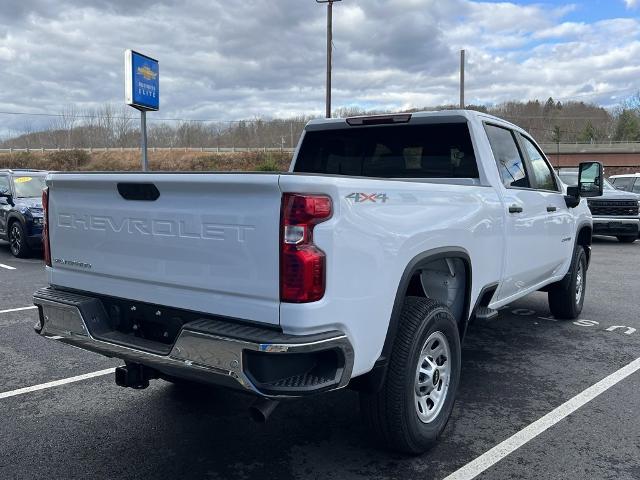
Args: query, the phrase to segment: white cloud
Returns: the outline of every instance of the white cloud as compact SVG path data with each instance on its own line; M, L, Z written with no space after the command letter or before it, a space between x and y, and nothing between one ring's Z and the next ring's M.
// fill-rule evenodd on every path
M624 0L626 7L630 9L635 8L639 5L640 5L640 0Z
M82 108L108 102L122 102L122 51L131 47L161 60L161 112L150 116L225 119L278 116L323 112L326 11L311 0L245 0L238 2L215 0L167 0L130 11L126 0L58 0L55 10L46 0L23 0L0 12L0 69L3 73L0 110L60 112L70 102ZM335 4L334 105L387 109L454 103L457 97L458 50L465 48L468 53L468 100L477 103L495 103L512 99L545 98L575 98L609 104L612 98L632 94L640 71L640 23L637 18L613 19L590 24L566 21L565 17L575 6L552 7L542 4L489 3L466 0L350 0ZM0 115L0 131L10 119Z
M534 32L533 37L537 39L557 39L570 37L574 37L585 34L589 31L589 26L583 23L565 22L560 24Z

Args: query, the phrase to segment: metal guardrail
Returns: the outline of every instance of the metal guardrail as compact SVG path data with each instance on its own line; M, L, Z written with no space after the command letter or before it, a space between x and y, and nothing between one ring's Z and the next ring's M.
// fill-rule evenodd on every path
M153 152L159 151L194 152L221 153L252 152L286 152L291 153L295 150L292 148L268 147L149 147L148 151ZM71 151L78 150L90 152L115 152L140 151L140 147L90 147L88 148L0 148L0 153L38 152L42 152Z
M559 153L563 154L592 153L640 153L640 142L610 142L606 143L560 143L559 148ZM224 153L249 152L282 152L293 153L294 148L268 147L149 147L150 152L162 151L191 152ZM140 147L85 147L81 148L0 148L0 153L37 152L48 152L80 150L90 152L113 152L140 151ZM544 143L539 145L547 155L558 154L558 144Z
M608 143L564 143L556 144L550 143L540 144L544 152L550 155L557 154L558 152L562 154L593 153L640 153L640 142L610 142Z

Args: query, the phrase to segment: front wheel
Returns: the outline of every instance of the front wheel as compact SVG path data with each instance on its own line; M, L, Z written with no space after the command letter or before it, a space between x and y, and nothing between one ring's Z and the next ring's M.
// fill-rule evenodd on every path
M397 333L391 354L386 378L381 390L376 393L361 393L361 410L366 424L379 441L390 449L410 454L420 454L433 447L446 425L452 412L460 377L461 349L457 323L448 308L432 300L418 297L406 297Z
M28 257L30 253L30 249L27 244L26 237L22 224L18 221L14 221L11 225L9 232L9 240L10 248L12 255L18 258L23 258Z
M558 283L552 285L548 291L548 301L551 312L555 318L564 319L574 319L578 317L582 310L585 296L587 275L586 255L583 247L578 245L574 253L570 270L566 277Z
M622 243L632 243L636 241L638 237L636 236L631 236L625 235L627 236L617 236L618 241Z

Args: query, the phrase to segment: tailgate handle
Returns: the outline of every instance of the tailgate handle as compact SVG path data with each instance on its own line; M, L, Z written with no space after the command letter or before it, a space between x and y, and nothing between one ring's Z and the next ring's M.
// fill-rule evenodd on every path
M117 188L120 195L126 200L149 201L154 201L158 199L161 194L155 185L151 183L118 183Z

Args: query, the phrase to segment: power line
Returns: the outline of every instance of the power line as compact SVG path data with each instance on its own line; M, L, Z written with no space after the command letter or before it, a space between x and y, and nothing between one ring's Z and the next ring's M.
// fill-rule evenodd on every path
M531 119L532 120L551 120L555 121L562 120L607 120L608 116L557 116L553 117L543 116L514 115L513 114L504 113L503 116L506 118Z
M46 113L17 112L11 111L0 111L0 114L8 115L27 116L53 117L60 118L93 119L102 118L134 120L133 116L112 115L94 114L96 115L86 114L70 114L58 113L60 114ZM192 122L205 123L235 123L250 122L258 120L265 120L259 118L255 119L235 120L203 119L168 118L156 118L158 117L149 120L154 122L161 121ZM294 119L275 119L282 121L291 122L300 121Z

